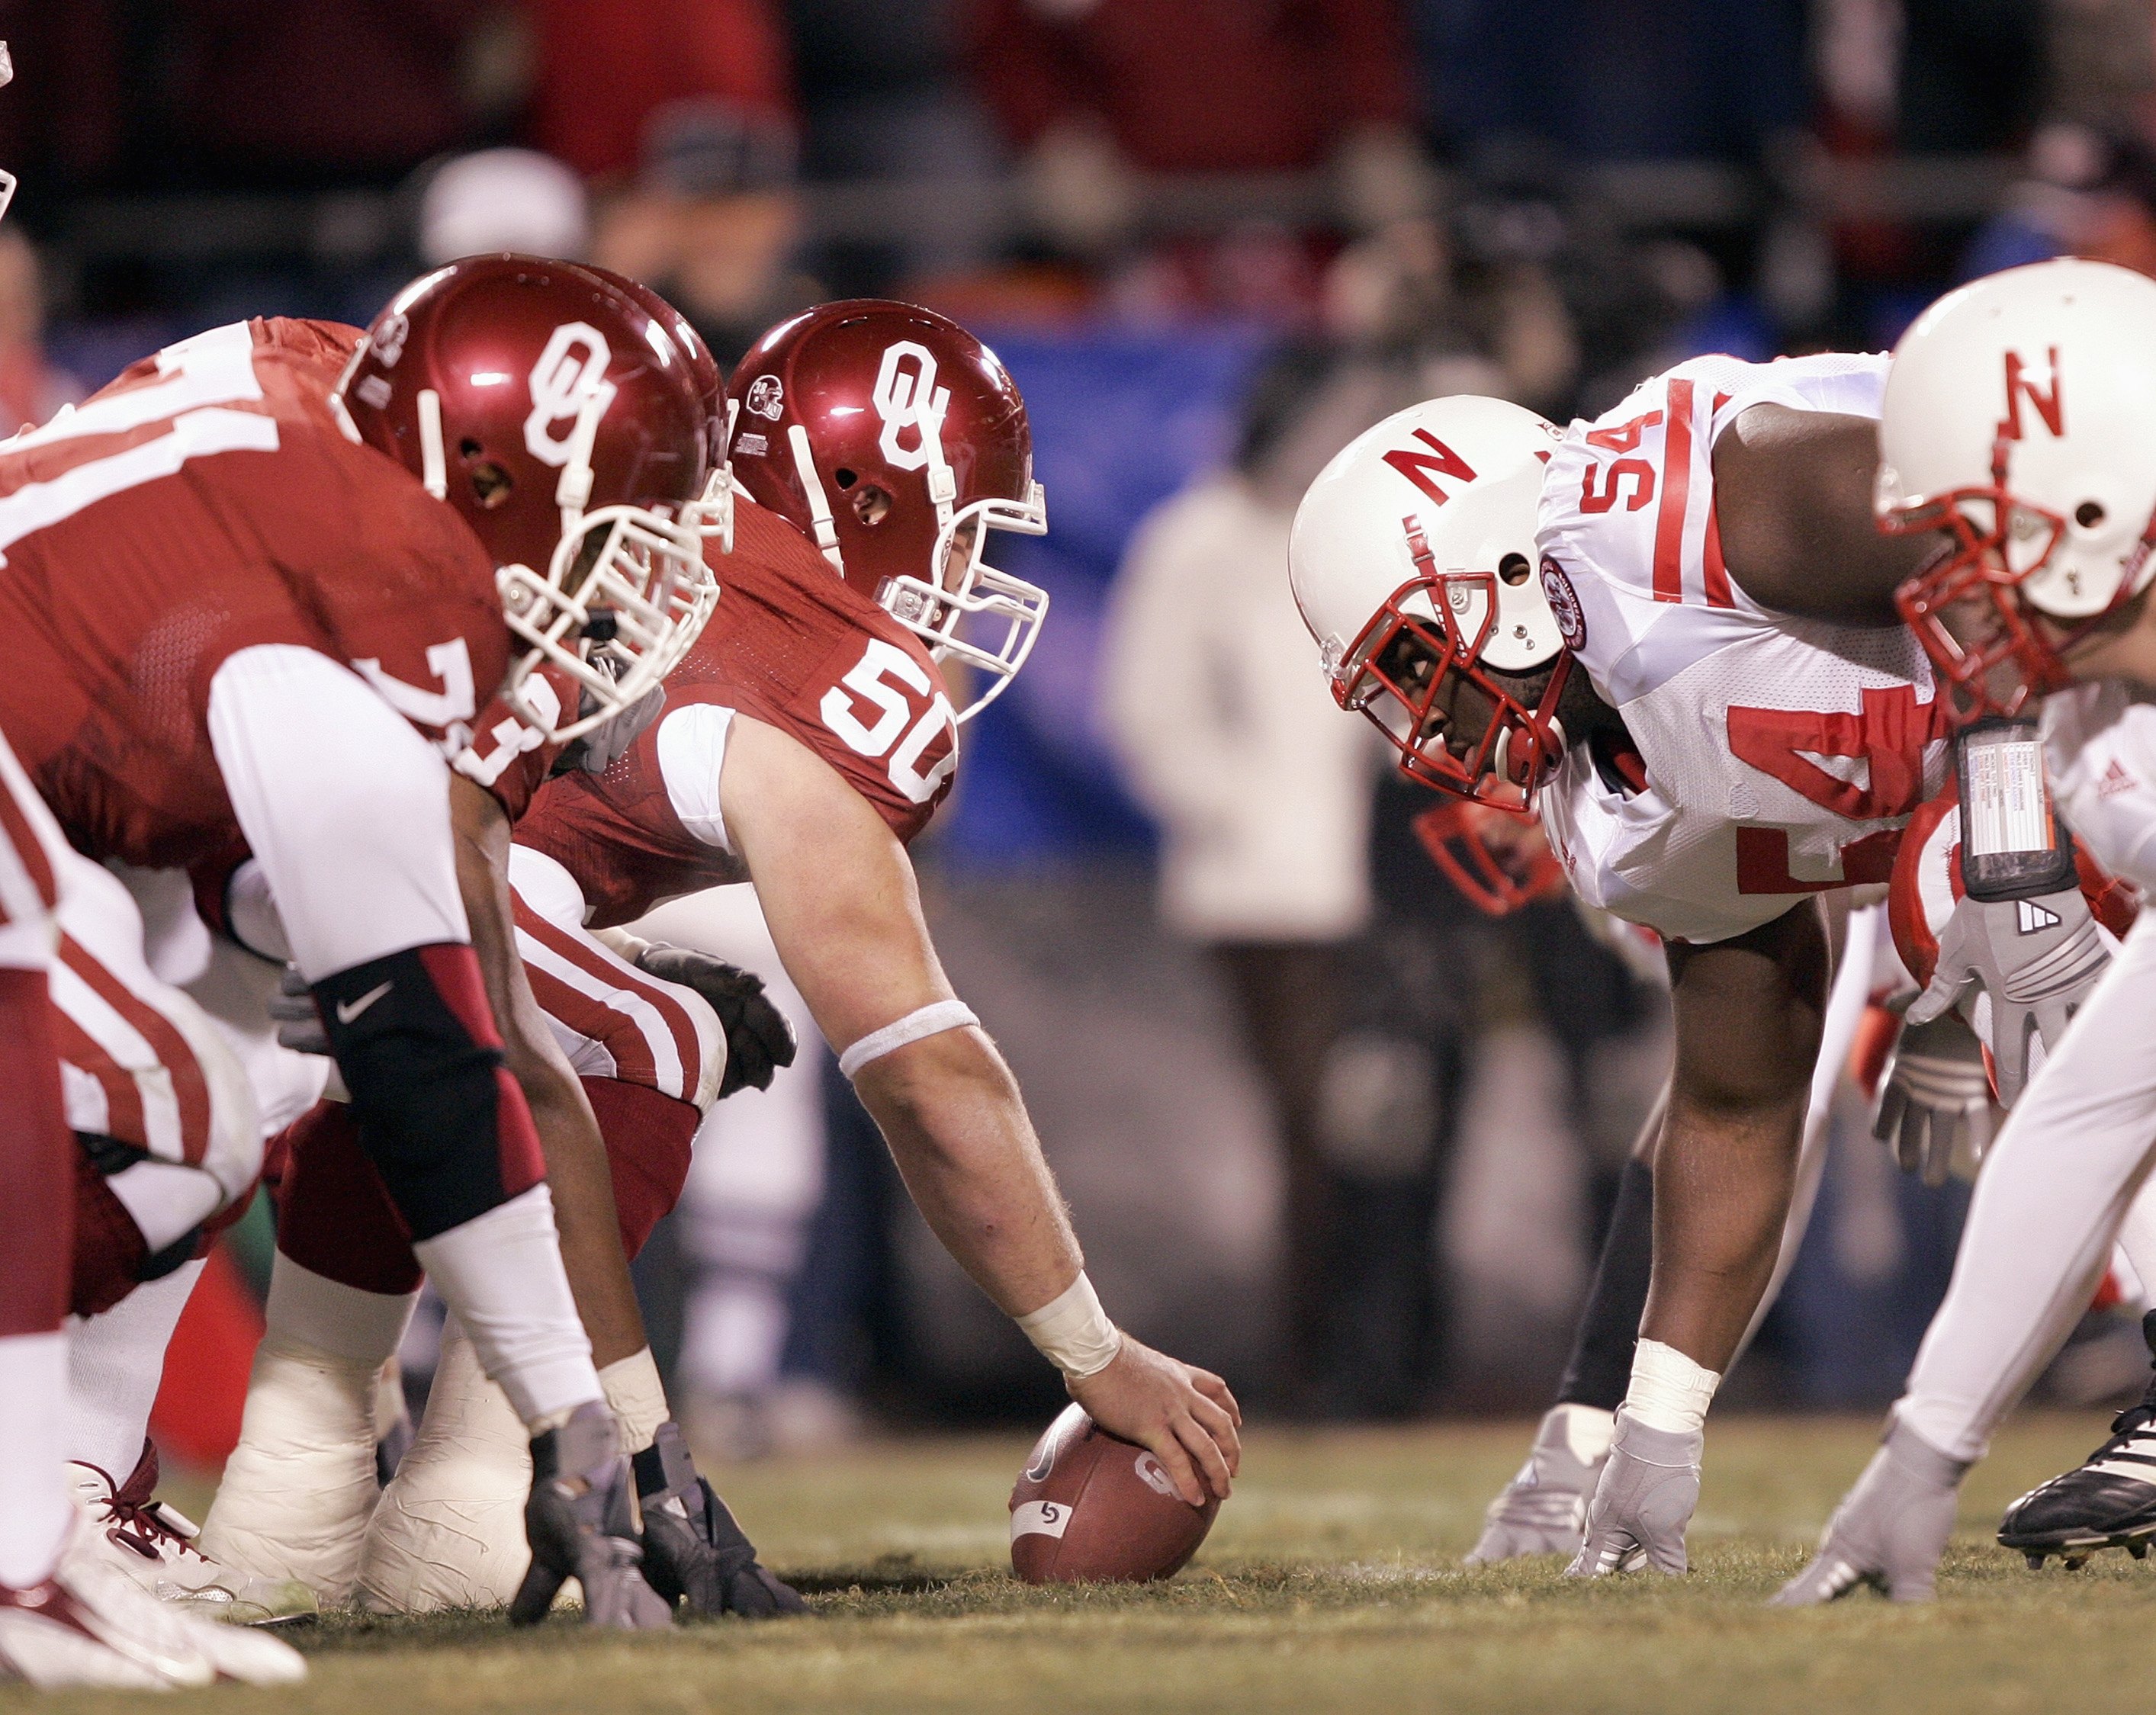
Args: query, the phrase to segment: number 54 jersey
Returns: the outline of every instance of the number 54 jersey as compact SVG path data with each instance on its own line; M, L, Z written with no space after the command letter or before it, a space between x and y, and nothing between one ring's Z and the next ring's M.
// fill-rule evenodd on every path
M516 842L560 862L580 887L591 927L628 923L669 898L748 879L726 840L718 790L726 743L737 713L777 727L808 747L871 804L901 842L917 835L948 793L957 762L955 716L937 668L918 639L842 578L806 537L780 516L737 496L734 552L713 559L722 591L712 620L665 682L665 711L603 775L568 772L542 786L516 831Z
M1887 358L1830 354L1754 365L1722 356L1694 359L1645 383L1599 420L1573 423L1548 465L1538 520L1540 573L1569 649L1627 728L1636 752L1576 744L1537 796L1537 809L1576 891L1588 901L1676 939L1708 943L1738 935L1786 913L1804 894L1887 883L1902 825L1944 780L1947 725L1921 645L1905 627L1842 627L1773 612L1748 598L1723 563L1711 455L1717 436L1754 403L1877 418Z

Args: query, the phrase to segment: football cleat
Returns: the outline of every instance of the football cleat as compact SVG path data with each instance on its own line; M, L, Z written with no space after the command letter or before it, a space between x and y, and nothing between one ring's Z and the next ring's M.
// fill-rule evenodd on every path
M2113 1419L2111 1436L2080 1466L2045 1482L2014 1502L2005 1513L1997 1536L2001 1545L2025 1554L2031 1569L2040 1569L2050 1554L2061 1555L2069 1569L2076 1568L2095 1552L2106 1548L2123 1548L2137 1558L2144 1558L2156 1533L2156 1378L2152 1379L2141 1401ZM2143 1316L2143 1334L2156 1356L2156 1310Z
M1581 1544L1586 1510L1606 1458L1608 1430L1594 1438L1599 1447L1582 1447L1573 1433L1576 1416L1594 1408L1562 1404L1543 1415L1527 1462L1487 1507L1482 1533L1464 1563L1471 1566L1493 1564L1526 1555L1547 1553L1576 1554Z
M357 1585L366 1524L378 1499L373 1414L375 1369L293 1343L280 1344L273 1334L259 1347L251 1374L239 1445L229 1459L199 1539L203 1553L227 1568L272 1581L299 1579L327 1607L349 1602Z
M529 1625L543 1619L563 1584L573 1577L583 1592L587 1625L619 1630L662 1629L672 1625L671 1606L645 1582L641 1569L644 1555L633 1518L631 1481L612 1414L603 1404L594 1400L576 1409L566 1423L531 1439L534 1478L524 1517L533 1560L509 1609L513 1625Z
M659 1426L653 1447L633 1456L642 1512L645 1577L667 1602L685 1601L689 1614L704 1618L730 1612L752 1618L770 1618L807 1613L807 1605L795 1590L759 1564L756 1549L707 1481L697 1472L679 1425L670 1420Z
M421 1425L367 1524L359 1574L359 1601L374 1612L413 1612L501 1607L511 1600L532 1560L525 1533L525 1507L532 1486L527 1433L507 1398L485 1374L471 1343L452 1317L447 1327Z
M147 1592L164 1601L189 1605L203 1618L252 1626L316 1618L320 1608L312 1590L297 1579L261 1579L220 1565L202 1553L197 1543L200 1530L176 1510L154 1498L160 1471L156 1446L146 1439L141 1459L124 1484L100 1468L78 1461L69 1466L74 1500L97 1528L98 1539L108 1547L115 1563Z
M1832 1516L1814 1558L1769 1601L1777 1607L1812 1606L1834 1600L1863 1584L1897 1602L1929 1601L1934 1596L1936 1569L1955 1522L1958 1485L1969 1466L1939 1451L1898 1420L1892 1420L1881 1448Z
M305 1660L287 1645L261 1633L208 1621L150 1595L117 1562L97 1526L80 1512L69 1530L53 1574L40 1584L25 1589L0 1588L0 1667L38 1687L91 1686L107 1688L158 1689L206 1686L219 1677L255 1685L290 1685L306 1677Z

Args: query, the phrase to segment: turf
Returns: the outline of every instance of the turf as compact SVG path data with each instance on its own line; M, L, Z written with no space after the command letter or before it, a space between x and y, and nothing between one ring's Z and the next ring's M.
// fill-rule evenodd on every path
M2083 1454L2103 1433L2099 1417L2030 1416L2013 1425L1971 1480L1937 1605L1898 1609L1862 1594L1823 1612L1770 1613L1761 1602L1799 1564L1833 1502L1868 1456L1876 1425L1853 1420L1736 1419L1715 1425L1690 1579L1566 1582L1554 1560L1467 1574L1458 1567L1487 1498L1522 1455L1524 1425L1251 1436L1239 1490L1194 1567L1168 1584L1141 1589L1030 1590L1004 1572L1004 1502L1025 1436L895 1443L815 1462L779 1462L726 1471L724 1490L773 1564L812 1593L814 1619L759 1626L729 1620L646 1640L588 1639L567 1618L516 1635L496 1617L388 1621L334 1617L295 1638L312 1656L312 1681L295 1694L219 1690L176 1697L164 1707L402 1715L437 1711L887 1712L1486 1711L1979 1712L2090 1703L2107 1712L2155 1709L2156 1565L2104 1554L2080 1572L2034 1574L1988 1540L2003 1503ZM140 1700L51 1699L40 1708L141 1708Z

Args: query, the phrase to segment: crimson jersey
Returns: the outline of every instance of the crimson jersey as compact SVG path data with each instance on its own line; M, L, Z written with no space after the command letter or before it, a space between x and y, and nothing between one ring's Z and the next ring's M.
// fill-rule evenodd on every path
M824 759L875 807L901 842L916 836L948 793L957 761L955 716L937 669L920 640L879 606L847 584L808 540L785 521L742 497L737 500L734 552L713 560L723 591L713 619L668 680L666 712L605 775L570 774L547 782L516 834L518 842L552 856L578 880L596 927L631 922L664 900L742 879L717 816L717 773L726 711L747 716L788 732Z
M509 644L490 560L467 526L398 464L341 433L327 400L360 333L335 324L261 319L199 334L138 363L80 408L0 447L0 624L14 641L15 661L0 686L0 727L75 843L91 854L146 867L184 866L229 842L234 824L205 724L211 678L228 657L254 644L297 644L352 666L427 737L453 750L468 741L477 689L501 682Z

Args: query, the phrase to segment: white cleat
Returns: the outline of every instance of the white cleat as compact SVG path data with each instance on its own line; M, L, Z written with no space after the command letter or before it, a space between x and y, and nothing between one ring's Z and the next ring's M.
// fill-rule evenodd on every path
M347 1603L357 1588L365 1527L378 1497L374 1436L375 1368L294 1344L276 1344L273 1335L258 1350L250 1379L239 1445L230 1458L198 1540L202 1553L229 1570L274 1584L297 1579L326 1607Z
M320 1609L313 1592L298 1579L264 1579L218 1564L198 1547L198 1528L174 1509L154 1498L159 1472L156 1447L146 1440L142 1456L125 1483L117 1483L101 1468L78 1461L69 1466L74 1500L98 1528L98 1537L118 1565L149 1593L162 1600L187 1605L201 1618L245 1625L266 1625L316 1617Z
M256 1685L289 1685L305 1678L305 1663L297 1652L274 1638L200 1620L147 1594L117 1564L95 1525L80 1513L72 1524L54 1572L44 1583L25 1589L0 1588L0 1666L38 1687L90 1687L141 1690L203 1687L221 1676Z
M359 1601L372 1612L405 1613L506 1606L516 1593L532 1558L526 1533L525 1508L532 1481L528 1434L503 1392L485 1377L469 1339L452 1317L444 1327L441 1353L422 1423L367 1525L359 1577Z

